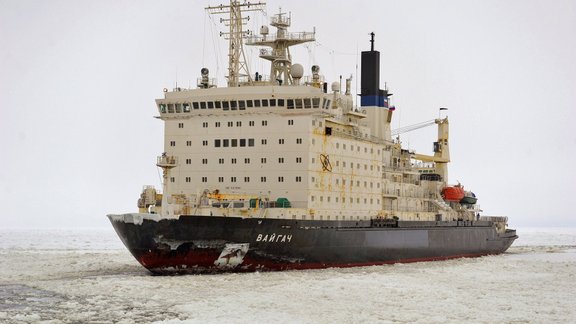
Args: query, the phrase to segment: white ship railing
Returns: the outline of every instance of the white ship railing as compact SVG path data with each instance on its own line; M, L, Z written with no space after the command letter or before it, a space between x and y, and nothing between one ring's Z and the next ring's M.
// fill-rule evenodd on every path
M197 79L197 87L202 88L209 88L216 87L217 85L217 78L209 78L207 79L200 77L198 78Z
M178 161L177 157L173 156L162 155L157 157L157 166L161 166L159 167L166 166L176 166Z
M277 205L275 201L259 201L257 207L249 207L251 203L247 200L234 200L218 201L210 202L207 198L203 198L206 200L201 200L200 205L202 207L224 208L239 209L245 208L258 209L270 209L293 208L308 208L307 201L289 201L291 207L287 207Z
M276 15L271 18L271 25L280 24L290 26L291 24L291 17L287 17L280 15Z
M315 32L290 32L280 36L274 35L268 35L252 36L247 38L245 43L248 45L255 44L262 42L273 42L277 40L289 40L304 41L302 42L309 41L315 41Z
M484 221L498 222L507 223L508 219L508 217L504 216L481 216L479 220Z

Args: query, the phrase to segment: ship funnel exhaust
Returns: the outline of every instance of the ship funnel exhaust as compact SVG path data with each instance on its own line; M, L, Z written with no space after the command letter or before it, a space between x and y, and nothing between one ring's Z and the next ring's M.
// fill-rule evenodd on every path
M375 35L372 31L370 40L371 44L371 51L362 51L361 56L361 106L375 106L388 108L388 97L392 95L388 93L387 89L383 90L379 88L380 73L380 52L374 50L374 37Z

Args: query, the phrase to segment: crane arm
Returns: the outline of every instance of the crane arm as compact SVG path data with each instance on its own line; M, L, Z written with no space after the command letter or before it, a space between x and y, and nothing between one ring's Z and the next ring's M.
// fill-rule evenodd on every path
M412 157L413 159L425 162L447 163L450 162L449 158L437 156L432 156L420 154L413 154Z
M431 120L412 125L405 126L391 131L391 136L399 135L400 134L418 129L426 127L432 125L436 123L436 120L432 119L434 120Z

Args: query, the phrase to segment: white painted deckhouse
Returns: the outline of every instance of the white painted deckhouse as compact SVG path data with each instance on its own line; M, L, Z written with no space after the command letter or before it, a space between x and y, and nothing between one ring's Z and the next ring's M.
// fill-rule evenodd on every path
M307 67L311 74L305 76L303 65L293 63L289 50L291 46L315 40L315 32L290 33L287 28L291 25L291 16L285 12L274 15L269 24L277 30L271 34L269 26L262 26L258 36L250 35L241 29L245 20L241 13L262 9L263 3L234 3L234 5L207 7L210 13L227 15L225 21L230 30L223 34L229 39L228 87L219 88L204 67L195 89L165 89L163 98L156 100L159 116L165 125L164 152L158 157L157 165L163 169L163 193L150 186L145 187L138 204L142 213L155 213L167 218L188 215L276 218L314 220L368 220L376 218L403 220L473 220L477 211L474 205L451 204L444 201L441 192L446 185L449 156L447 117L430 122L438 125L438 137L434 142L434 156L426 156L402 149L398 140L392 139L390 125L394 109L389 103L390 92L379 89L379 52L374 50L374 33L371 51L362 52L361 105L356 107L350 79L328 84L320 73L320 66ZM271 62L269 75L248 71L243 49L243 44L260 47L260 58Z

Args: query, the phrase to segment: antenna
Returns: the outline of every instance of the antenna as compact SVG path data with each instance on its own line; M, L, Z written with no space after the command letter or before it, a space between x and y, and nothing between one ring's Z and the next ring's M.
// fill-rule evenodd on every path
M358 79L359 81L358 74L358 55L359 51L358 44L357 42L356 57L356 64L355 68L356 72L355 85L355 92L358 93ZM358 110L358 95L356 95L355 98L355 105Z
M241 76L246 77L249 83L252 83L252 77L249 71L244 52L243 45L243 39L248 37L252 33L248 30L244 32L243 27L251 17L242 17L242 12L253 11L263 11L265 4L264 2L253 3L247 2L241 3L237 0L230 0L230 4L226 5L210 6L205 8L210 14L229 14L229 18L221 18L220 22L229 27L229 32L220 32L220 36L223 36L229 40L229 48L228 87L235 87L239 86Z
M370 39L371 45L371 51L374 51L374 39L375 33L373 32L370 33L371 37L371 41Z
M448 108L442 107L440 108L439 109L439 117L437 118L441 119L441 115L442 111L444 111L448 110Z

